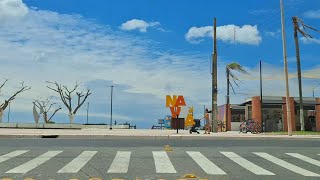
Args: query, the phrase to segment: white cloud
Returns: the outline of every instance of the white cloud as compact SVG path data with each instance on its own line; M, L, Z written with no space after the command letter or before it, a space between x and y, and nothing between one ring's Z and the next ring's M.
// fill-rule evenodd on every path
M13 17L21 17L25 16L28 12L28 8L26 6L22 1L23 0L0 0L0 19L4 18Z
M305 44L320 44L320 39L314 38L307 38L303 37L299 39Z
M225 26L221 26L217 27L217 39L227 43L237 43L242 44L259 45L262 40L256 25L254 26L248 25L244 25L241 27L234 25L223 25ZM185 36L186 40L190 42L191 43L198 43L204 40L203 39L203 38L208 37L213 37L213 27L211 26L207 26L203 27L191 27Z
M316 10L311 10L304 13L303 16L307 18L320 19L320 9Z
M161 24L158 22L147 22L143 20L135 19L131 19L133 20L130 20L124 23L120 26L120 29L125 31L138 30L141 32L147 32L147 29L151 27L159 26Z
M279 29L276 31L266 31L264 32L266 36L274 38L276 38L280 37L281 33L281 30Z

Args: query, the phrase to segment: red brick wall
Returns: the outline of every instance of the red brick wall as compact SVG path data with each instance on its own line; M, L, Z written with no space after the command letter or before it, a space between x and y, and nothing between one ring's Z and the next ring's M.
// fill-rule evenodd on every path
M316 131L320 132L320 105L317 105L316 106ZM320 104L320 98L316 98L316 100L317 104Z
M295 109L294 98L292 97L290 97L290 103L291 115L291 119L292 131L295 131L296 130L295 119ZM286 101L286 97L281 98L283 99L283 104L284 102L282 109L283 107L283 115L284 131L288 131L287 118L287 112Z
M260 96L254 96L256 97L252 97L252 118L254 121L259 123L262 124L261 115L261 109Z
M225 105L225 109L226 108L229 108L228 114L227 125L227 131L231 131L231 121L232 117L231 113L232 109L230 109L230 105L229 103L229 107L226 106L228 105Z

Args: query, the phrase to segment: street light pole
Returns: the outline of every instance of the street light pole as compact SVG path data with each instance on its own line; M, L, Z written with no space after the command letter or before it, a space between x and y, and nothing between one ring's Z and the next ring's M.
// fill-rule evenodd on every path
M87 104L87 125L88 123L88 118L89 106L89 101Z
M286 90L286 99L287 117L288 135L291 136L292 136L292 132L291 115L290 98L289 90L288 73L287 57L286 48L286 40L285 29L284 22L285 24L284 17L284 13L283 0L280 0L281 18L282 33L283 49L284 67L285 80Z
M11 110L10 105L12 103L9 102L8 117L8 122L9 124L10 116L10 108Z
M113 108L112 110L113 106L113 100L112 102L113 98L112 100L113 96L113 88L114 86L113 85L109 87L111 87L111 107L110 105L111 110L110 121L110 130L112 130L112 115L113 111L112 113Z

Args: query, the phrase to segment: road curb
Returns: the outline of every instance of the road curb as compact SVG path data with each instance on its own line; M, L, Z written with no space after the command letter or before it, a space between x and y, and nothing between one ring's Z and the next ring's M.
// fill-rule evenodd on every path
M69 135L49 134L45 134L35 135L29 134L27 135L0 135L0 139L13 138L17 139L22 138L48 138L71 139L142 139L165 140L199 140L218 139L225 138L248 139L264 139L268 138L277 139L320 139L320 135L295 135L291 136L283 135L246 135L248 136L242 135L212 135L208 136L186 135L158 135L154 136L152 135L148 136L144 135Z

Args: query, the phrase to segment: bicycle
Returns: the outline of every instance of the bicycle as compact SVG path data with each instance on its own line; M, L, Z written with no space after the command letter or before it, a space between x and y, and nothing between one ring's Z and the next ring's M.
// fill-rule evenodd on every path
M252 134L256 134L261 132L262 129L259 123L258 123L253 120L246 120L246 121L241 124L240 123L239 129L239 133L244 133L251 132Z

